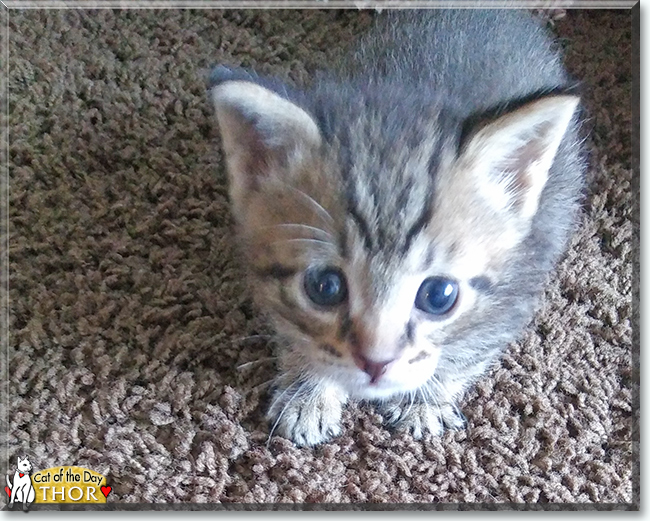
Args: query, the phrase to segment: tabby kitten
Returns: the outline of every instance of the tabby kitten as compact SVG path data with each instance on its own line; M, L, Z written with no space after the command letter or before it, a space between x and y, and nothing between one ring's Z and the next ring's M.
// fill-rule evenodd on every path
M566 245L575 222L584 171L576 125L579 100L573 93L552 41L534 18L522 11L492 10L433 10L377 13L375 25L353 55L337 70L319 74L309 89L299 91L239 69L217 67L211 76L211 91L226 157L232 206L250 268L253 291L259 305L273 320L279 339L279 374L268 416L274 430L299 445L315 445L341 433L341 411L348 399L375 400L386 419L410 430L414 437L465 426L465 419L456 404L468 386L488 368L531 319L544 282Z

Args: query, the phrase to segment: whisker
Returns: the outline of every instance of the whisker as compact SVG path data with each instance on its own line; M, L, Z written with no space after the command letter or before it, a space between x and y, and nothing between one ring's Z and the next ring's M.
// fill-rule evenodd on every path
M440 403L437 398L433 392L430 388L426 387L425 389L427 393L431 399L434 403L434 407L435 407L440 425L441 428L444 428L444 423ZM435 381L435 376L431 378ZM439 382L434 382L437 383Z
M421 388L416 388L415 393L415 397L417 400L418 396L419 396L422 401L425 405L428 405L428 403L422 391L421 392Z
M244 391L243 395L246 396L251 393L263 387L267 387L268 386L275 381L275 378L273 378L255 386L245 391Z
M256 334L257 335L253 335L242 337L231 339L232 342L243 342L249 340L265 338L273 338L274 335Z
M450 394L447 390L442 382L435 375L429 380L433 383L434 383L441 392L447 401L451 401L451 397L452 398Z
M270 444L271 439L282 417L286 411L289 406L302 390L308 382L306 381L298 381L293 384L286 389L275 402L275 403L292 387L298 382L299 386L297 390L291 397L287 402L281 411L272 428L267 439L266 446L268 448Z
M330 242L318 239L308 238L293 238L291 239L282 239L271 242L273 244L284 242L302 242L316 244L323 244L334 249L336 247Z
M314 208L321 217L325 218L328 223L334 223L334 220L327 210L310 196L304 192L286 183L284 183L287 187L295 192L302 197Z
M329 245L331 245L332 244L327 241L313 238L292 238L288 239L281 239L273 242L304 242L321 243Z
M461 410L456 403L452 395L444 385L443 382L438 379L434 376L435 381L438 386L446 397L447 401L452 407L455 411L458 416L462 418L464 416Z
M405 417L408 415L412 408L414 403L415 396L413 392L412 391L408 391L409 396L410 398L410 402L407 410L404 414L403 417Z
M274 399L270 406L268 410L271 411L275 406L290 389L298 382L294 382L289 386L283 390L283 391L278 397Z
M303 224L295 223L283 223L279 224L264 226L257 227L250 232L255 233L266 231L270 229L281 228L289 230L294 229L299 230L303 230L316 233L317 234L321 234L329 238L333 238L332 234L320 228L313 226Z
M428 388L421 387L417 389L426 407L430 409L432 407L436 409L439 421L441 421L441 418L439 408L436 403L431 403L427 398L427 396L435 402L435 398L430 394Z
M236 367L237 370L241 370L247 367L254 365L265 363L271 361L273 361L277 359L277 357L266 357L268 358L264 358L244 363L237 366Z

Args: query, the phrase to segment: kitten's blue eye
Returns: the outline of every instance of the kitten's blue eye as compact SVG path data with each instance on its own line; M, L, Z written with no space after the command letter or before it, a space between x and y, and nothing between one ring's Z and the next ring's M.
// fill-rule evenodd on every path
M306 271L304 279L304 288L309 298L316 304L322 306L335 306L343 302L347 296L347 287L344 275L339 269L332 267L326 267L324 268L313 268Z
M458 284L454 281L444 277L430 277L423 282L418 291L415 301L416 307L425 312L434 315L441 315L447 312L453 307L457 300L458 294Z

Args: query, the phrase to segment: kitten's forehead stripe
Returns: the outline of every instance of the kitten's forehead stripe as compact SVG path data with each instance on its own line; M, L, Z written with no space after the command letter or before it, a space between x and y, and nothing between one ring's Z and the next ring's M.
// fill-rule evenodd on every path
M432 216L432 204L428 201L424 208L417 220L412 226L407 233L405 239L404 245L401 251L402 255L405 255L408 251L414 239L430 221Z
M399 195L397 197L396 203L398 207L403 207L407 205L409 201L410 193L414 187L414 179L410 178L406 180L404 187L401 190Z
M370 227L366 220L360 215L358 208L354 204L354 198L348 197L348 211L360 234L364 242L365 249L371 254L374 250L374 242L370 231Z
M434 260L435 256L435 248L433 244L430 244L427 249L426 252L421 269L425 270L429 269Z
M348 234L346 226L341 226L340 231L337 242L340 254L342 259L348 259L349 255L348 240Z
M452 257L456 255L460 252L461 247L461 243L457 240L454 240L449 246L447 251L448 255Z
M430 99L397 99L388 111L383 100L376 100L363 94L356 101L333 99L319 99L320 104L329 105L346 104L326 113L321 106L317 112L325 139L330 143L341 177L348 216L358 231L365 250L374 257L381 256L384 267L398 261L408 252L417 237L432 219L435 181L443 156L443 147L453 145L448 137L456 135L457 122L444 111L439 111ZM346 118L338 119L340 113L346 113ZM411 119L404 123L404 117Z

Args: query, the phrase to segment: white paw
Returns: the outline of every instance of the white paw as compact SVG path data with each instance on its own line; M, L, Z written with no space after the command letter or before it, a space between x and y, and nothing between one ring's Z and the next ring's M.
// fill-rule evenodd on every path
M271 430L269 438L274 434L278 434L293 441L298 446L313 446L324 442L341 434L341 421L342 409L347 396L337 388L324 385L308 385L302 386L295 386L294 392L291 385L288 389L276 391L272 404L267 415L271 423Z
M420 439L428 432L435 436L441 435L445 429L460 430L466 427L467 420L457 406L450 404L443 404L438 406L417 402L411 404L402 402L385 404L380 405L380 411L388 423L396 425L397 429L407 431L416 439Z

